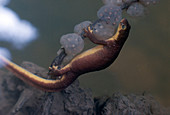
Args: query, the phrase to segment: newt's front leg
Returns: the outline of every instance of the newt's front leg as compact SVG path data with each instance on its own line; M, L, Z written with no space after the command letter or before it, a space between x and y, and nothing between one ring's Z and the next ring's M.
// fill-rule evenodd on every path
M66 66L60 69L58 69L58 66L55 66L49 67L50 73L49 71L49 75L61 76L62 75L71 70L69 69L72 68L68 65L66 65ZM89 27L83 31L85 31L85 32L84 36L89 38L93 43L103 45L107 45L107 42L103 40L99 40L94 36L93 32L94 31L89 28L91 27Z
M86 29L84 29L85 34L84 35L84 36L89 38L93 43L101 45L107 45L107 42L105 40L101 40L97 39L93 33L93 31L90 27L90 26Z

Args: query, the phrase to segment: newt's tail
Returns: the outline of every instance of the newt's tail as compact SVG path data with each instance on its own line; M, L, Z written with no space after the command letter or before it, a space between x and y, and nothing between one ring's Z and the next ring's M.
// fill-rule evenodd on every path
M4 65L4 67L16 75L16 77L17 77L27 83L30 84L30 85L42 90L50 92L54 92L59 91L65 88L71 84L71 83L78 77L73 74L74 73L69 72L65 74L61 77L61 79L54 80L46 79L43 78L33 74L33 73L30 72L17 65L6 58L0 55L0 60Z

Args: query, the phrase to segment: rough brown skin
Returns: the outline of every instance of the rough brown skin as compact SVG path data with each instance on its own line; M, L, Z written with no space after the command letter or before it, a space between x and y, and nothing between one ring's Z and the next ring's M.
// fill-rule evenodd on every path
M52 68L50 67L51 72L49 74L58 76L62 76L61 79L51 80L42 78L31 73L2 56L0 56L0 60L1 60L5 63L5 67L9 70L11 71L19 78L33 86L45 91L52 92L59 91L65 88L71 84L75 79L82 74L94 71L96 71L104 69L113 63L114 61L117 57L124 43L128 37L130 29L130 25L126 19L122 19L120 23L119 24L118 29L115 35L112 37L106 40L100 40L96 39L90 27L86 30L85 31L85 36L89 38L92 42L99 45L82 53L74 58L71 62L64 67L59 70L58 71L58 67L53 66Z

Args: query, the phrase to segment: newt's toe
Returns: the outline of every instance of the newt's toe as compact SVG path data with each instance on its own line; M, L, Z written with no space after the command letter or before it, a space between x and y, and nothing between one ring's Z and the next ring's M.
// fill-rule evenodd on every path
M87 28L89 33L91 33L91 35L93 31L90 27L89 25L88 28Z
M92 34L93 30L91 30L90 26L88 27L85 29L84 28L84 33L85 31L84 37L88 37L88 39L91 35L92 37L93 32Z
M57 70L58 68L58 66L54 66L53 64L52 69L53 70Z
M51 66L53 67L49 67L50 72L48 72L48 75L58 75L56 76L60 75L60 71L59 73L60 69L59 71L58 66Z
M52 70L52 67L49 67L49 70Z

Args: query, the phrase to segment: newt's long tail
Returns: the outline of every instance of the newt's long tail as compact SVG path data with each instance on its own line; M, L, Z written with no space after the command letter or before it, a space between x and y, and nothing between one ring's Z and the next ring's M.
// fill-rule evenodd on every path
M50 92L54 92L59 91L65 88L73 82L73 81L78 77L73 74L74 73L69 73L69 72L62 76L61 79L54 80L46 79L40 77L26 70L12 62L6 58L2 56L0 56L0 61L3 62L4 65L6 69L7 69L16 75L16 77L17 77L27 83L39 89Z

